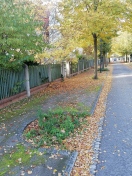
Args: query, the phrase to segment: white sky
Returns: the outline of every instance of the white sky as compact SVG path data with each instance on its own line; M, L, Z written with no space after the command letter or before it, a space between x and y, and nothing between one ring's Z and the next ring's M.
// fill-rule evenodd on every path
M49 3L49 4L52 3L56 3L62 1L60 0L43 0L43 4L45 5Z

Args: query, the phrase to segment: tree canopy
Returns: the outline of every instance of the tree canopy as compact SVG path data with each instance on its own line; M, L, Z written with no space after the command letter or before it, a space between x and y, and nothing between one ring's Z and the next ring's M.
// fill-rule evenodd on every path
M37 5L32 2L28 0L10 0L12 1L5 0L1 0L0 7L0 17L1 15L0 22L0 66L8 68L10 67L13 68L17 68L21 66L25 61L29 61L34 60L34 56L39 52L42 52L45 46L42 33L43 27L43 23L42 19L40 19L37 12L36 13Z
M132 2L125 0L127 1L113 0L75 0L77 1L71 0L62 0L60 4L60 12L62 15L60 19L60 30L62 34L62 40L66 41L65 45L66 47L68 42L72 39L73 43L72 46L81 45L86 47L87 46L92 43L94 47L95 72L95 73L94 77L97 78L97 43L101 38L104 42L108 37L113 37L117 35L117 31L118 31L122 30L125 26L126 24L130 23L131 19L132 10L129 5Z
M122 56L124 55L131 54L132 52L132 33L130 33L126 31L124 32L120 32L119 36L114 38L113 37L112 44L112 52Z

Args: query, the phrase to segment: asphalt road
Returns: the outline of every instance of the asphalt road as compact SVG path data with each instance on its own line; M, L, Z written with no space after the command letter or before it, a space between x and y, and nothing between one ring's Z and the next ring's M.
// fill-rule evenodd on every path
M116 64L114 65L113 66L113 78L111 91L109 93L107 101L106 110L106 116L104 120L104 124L103 128L99 157L99 162L97 165L97 171L95 175L98 176L132 176L132 69L130 69L124 64Z

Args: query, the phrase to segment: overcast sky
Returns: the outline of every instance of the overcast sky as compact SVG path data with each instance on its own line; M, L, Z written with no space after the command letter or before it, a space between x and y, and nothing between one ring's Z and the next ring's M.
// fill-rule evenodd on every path
M60 2L62 0L43 0L43 4L54 3Z

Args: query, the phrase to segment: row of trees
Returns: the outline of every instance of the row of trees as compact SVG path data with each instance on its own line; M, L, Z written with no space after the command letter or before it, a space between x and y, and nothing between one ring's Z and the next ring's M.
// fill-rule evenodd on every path
M100 42L104 52L104 55L108 48L109 50L109 44L112 38L117 37L119 31L123 31L128 30L126 31L132 32L132 15L131 17L132 11L132 4L131 0L124 0L126 1L118 0L75 0L77 1L71 0L63 0L60 2L59 9L61 15L59 19L60 21L60 26L59 28L61 32L62 36L62 38L57 45L58 46L62 46L59 48L69 52L70 47L71 51L75 48L79 46L80 47L87 48L92 45L94 49L95 71L95 73L94 78L97 79L97 58Z
M121 56L123 55L126 56L126 62L127 60L127 56L131 54L132 54L132 33L130 33L126 31L124 32L120 32L119 36L112 39L112 51L117 54ZM130 59L129 60L130 62Z
M50 57L63 60L71 58L75 56L76 54L79 59L81 57L79 53L77 48L81 47L86 54L92 55L94 52L95 68L95 73L94 78L97 79L97 55L105 59L106 53L110 52L111 47L112 45L112 51L117 53L121 53L121 51L126 54L131 51L131 48L123 49L119 47L119 43L124 43L122 37L124 36L125 41L131 46L131 39L130 41L132 30L132 4L131 0L66 0L60 0L57 9L56 20L60 23L56 23L57 25L52 26L52 29L59 31L59 40L51 45L49 51L49 46L44 41L44 37L43 32L44 28L44 17L45 7L41 1L37 0L10 0L12 1L5 0L1 0L0 9L0 38L1 36L0 45L0 66L18 68L28 61L32 61L39 58ZM48 52L46 54L45 49L48 48ZM51 26L49 26L50 31Z

